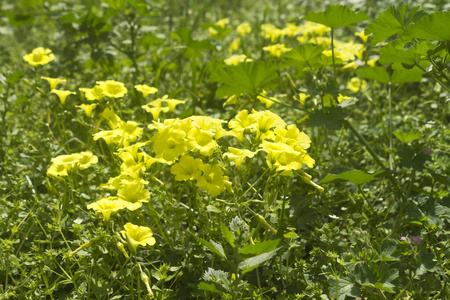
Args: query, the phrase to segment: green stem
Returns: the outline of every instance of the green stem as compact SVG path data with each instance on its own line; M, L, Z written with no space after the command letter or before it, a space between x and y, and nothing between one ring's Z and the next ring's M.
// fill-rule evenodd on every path
M392 86L391 79L390 79L388 88L389 96L388 100L389 110L388 126L389 128L389 149L390 147L389 156L389 166L392 171L394 170L394 161L392 152L393 148L393 144L392 125Z
M333 72L333 73L336 78L336 66L335 61L334 44L334 30L335 29L331 28L331 40L332 56Z

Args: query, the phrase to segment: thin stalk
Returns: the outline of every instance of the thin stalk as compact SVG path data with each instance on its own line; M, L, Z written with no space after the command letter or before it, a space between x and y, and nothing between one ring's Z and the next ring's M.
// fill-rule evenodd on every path
M364 138L348 120L344 119L343 121L344 123L352 132L358 138L359 142L363 144L374 159L377 164L383 169L385 169L385 166L376 153L369 144ZM399 194L404 201L408 201L406 197L401 190L400 186L392 175L393 174L387 173L387 176L389 180L393 183L397 190L398 190Z
M334 45L334 30L335 29L331 28L331 40L332 56L333 72L333 73L336 78L336 66L335 62Z
M394 160L392 152L393 148L393 144L392 125L392 88L391 77L390 79L388 89L389 95L388 99L389 107L389 116L388 120L389 134L389 149L390 147L389 156L389 166L391 170L394 170Z

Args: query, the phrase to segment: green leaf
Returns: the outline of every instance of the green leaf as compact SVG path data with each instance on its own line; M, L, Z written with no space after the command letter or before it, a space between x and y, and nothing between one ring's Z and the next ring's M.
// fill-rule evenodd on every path
M391 79L391 83L394 84L412 82L420 82L424 73L422 70L417 67L415 67L411 69L407 69L403 67L400 63L396 63L392 65L392 67L393 71Z
M379 60L380 64L397 63L402 63L410 65L414 65L416 61L422 57L413 51L406 51L403 49L404 45L402 43L394 42L389 43L380 50L381 54Z
M213 283L200 282L198 286L199 289L211 292L218 293L222 294L229 295L229 293L227 293L226 289L223 288L220 284L212 282Z
M206 247L214 253L221 257L225 259L227 259L223 248L222 245L219 244L211 240L211 242L209 242L201 238L195 236L196 239L200 242Z
M383 40L396 34L402 36L405 29L408 25L411 22L421 18L425 13L422 11L418 11L419 7L415 7L408 13L407 13L409 6L402 6L398 9L394 5L386 10L379 16L369 24L366 28L364 33L367 35L374 33L371 41L373 45L375 45Z
M349 8L345 6L339 5L335 5L331 6L328 6L324 12L317 12L319 13L311 12L302 19L309 21L321 24L331 28L344 27L362 21L371 19L364 13L360 12L356 13Z
M339 130L342 126L341 120L345 118L348 114L340 107L330 107L327 112L320 110L313 111L309 116L308 124L313 127L326 126L330 130Z
M285 61L283 65L290 66L294 66L298 67L302 69L306 67L317 68L321 66L321 63L319 59L323 54L324 49L321 45L307 44L299 45L283 55L283 58L285 58Z
M333 298L334 299L341 300L345 300L346 296L355 297L359 297L360 295L360 290L358 286L350 281L350 278L346 277L344 278L340 278L331 276L327 276L329 287L330 294Z
M356 73L362 76L363 78L377 81L383 84L388 84L389 82L389 75L385 68L383 67L365 67L357 70Z
M10 85L12 85L19 81L23 76L24 75L23 71L16 71L7 77L6 82L7 83Z
M342 173L337 175L331 174L329 174L319 182L323 184L338 180L339 181L348 181L353 183L357 185L359 185L375 180L379 176L385 172L383 171L379 171L375 173L370 174L362 171L360 170L354 170L345 172Z
M450 41L450 12L436 12L423 18L418 22L410 26L405 30L404 35L406 37L413 38L417 38L430 40L445 41Z
M235 66L231 66L218 70L211 75L210 81L214 82L223 83L223 84L216 92L216 97L222 98L243 93L247 93L255 96L264 88L269 87L272 81L278 78L277 67L270 62L258 61L260 62L245 62Z
M291 231L292 232L285 233L284 236L286 238L298 238L298 236L295 232Z
M276 253L280 248L278 248L269 252L258 255L247 259L241 262L238 267L241 269L243 274L244 274L254 269L263 263L270 260Z
M279 239L275 240L269 240L254 244L247 244L238 251L242 254L249 254L258 255L260 254L269 252L275 249L278 245L280 241Z
M420 139L422 136L420 132L410 131L412 132L402 132L396 131L392 133L403 143L408 143L408 142Z
M220 224L221 228L222 234L224 237L233 248L235 247L235 240L233 235L231 231L222 223Z

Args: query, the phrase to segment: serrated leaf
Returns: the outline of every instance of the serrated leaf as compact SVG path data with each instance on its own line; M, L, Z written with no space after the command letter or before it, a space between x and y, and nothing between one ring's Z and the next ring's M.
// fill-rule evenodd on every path
M340 107L330 107L327 112L320 110L313 111L309 116L308 122L310 126L315 127L322 126L326 126L330 130L339 130L342 126L341 120L345 118L348 114Z
M272 251L255 256L247 259L241 262L238 267L241 269L243 274L244 274L254 269L265 262L270 260L276 253L280 248L277 248L273 250Z
M370 174L360 170L354 170L350 171L344 172L343 173L335 175L336 174L329 174L319 182L322 184L327 183L338 180L339 181L348 181L353 183L359 185L375 180L379 176L385 172L383 171L379 171L375 173Z
M381 67L365 67L357 70L356 73L362 76L363 78L377 81L383 84L388 84L389 82L389 75L385 68Z
M290 66L294 66L298 67L302 69L306 67L316 68L322 65L321 64L319 58L321 57L324 50L323 46L311 44L303 44L305 45L300 45L294 48L290 51L282 55L286 59L284 65Z
M389 43L380 50L381 54L379 60L380 64L397 63L402 63L410 65L414 65L417 60L421 59L421 56L413 51L406 51L403 49L404 45L400 43L396 42L391 42L393 43Z
M420 82L424 73L422 70L417 67L416 67L409 69L404 68L400 63L396 63L392 65L392 67L393 71L391 79L391 83L394 84L404 83L411 82Z
M317 12L319 13L311 12L302 19L309 21L321 24L331 28L345 27L358 22L371 19L364 13L360 12L356 13L352 10L346 6L340 5L334 5L332 6L328 6L324 12Z
M355 284L351 282L349 278L338 278L330 276L326 276L328 277L328 281L330 294L334 299L341 300L345 300L346 296L355 297L359 297L360 295L360 291L359 287Z
M394 133L393 131L394 136L398 138L402 143L408 143L408 142L420 139L422 136L420 132L410 131L412 132L403 132L395 131Z
M264 253L269 252L275 249L278 245L280 241L279 239L275 240L269 240L254 244L247 244L238 251L242 254L249 254L258 255Z
M234 248L235 246L235 240L233 235L231 231L222 223L220 224L221 228L222 234L229 244Z
M272 81L278 78L277 67L270 62L258 61L260 62L245 62L235 66L231 66L218 70L211 75L210 81L214 82L223 83L223 84L216 92L216 97L221 98L234 95L238 95L242 93L247 93L256 96L264 88L268 87Z
M402 36L405 29L411 21L415 21L423 17L425 13L422 11L418 11L419 7L418 6L411 9L409 13L407 13L409 7L405 5L398 8L392 6L386 10L379 16L368 25L364 31L365 35L373 34L371 42L374 45L396 34Z
M221 257L225 259L227 259L226 255L222 246L222 245L219 244L211 240L210 242L207 241L202 238L201 238L195 236L196 239L200 242L206 247L214 253Z
M435 12L423 18L418 22L410 26L405 30L404 35L406 37L413 38L417 38L430 40L445 41L450 41L450 12Z
M209 283L204 282L200 282L198 286L199 289L211 292L225 294L225 295L229 295L223 287L219 284L213 282Z

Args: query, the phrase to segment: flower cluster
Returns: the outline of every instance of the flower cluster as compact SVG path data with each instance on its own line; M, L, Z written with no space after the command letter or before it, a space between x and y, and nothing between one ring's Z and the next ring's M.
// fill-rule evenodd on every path
M83 170L88 168L92 165L98 163L98 157L94 155L91 151L84 151L86 152L75 153L68 155L61 155L56 157L51 160L52 164L47 171L47 175L54 178L58 178L68 176L71 171L78 170Z

